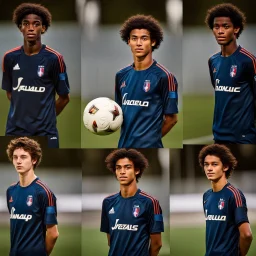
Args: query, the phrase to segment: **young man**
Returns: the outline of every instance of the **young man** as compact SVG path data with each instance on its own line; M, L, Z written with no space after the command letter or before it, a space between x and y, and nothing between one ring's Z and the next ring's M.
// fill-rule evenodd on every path
M108 244L110 247L108 256L124 255L135 256L139 255L144 256L157 256L162 245L161 238L161 234L164 230L162 212L158 200L137 188L137 183L143 172L148 166L148 161L141 153L133 149L118 149L109 154L106 159L106 164L108 169L115 174L120 186L120 192L104 199L102 207L101 227L100 231L107 233Z
M246 200L242 192L229 183L228 179L235 168L237 164L237 160L226 146L217 144L213 144L204 147L199 154L199 161L200 165L204 170L206 176L211 182L212 188L205 192L203 196L203 206L205 214L206 224L206 252L205 256L220 256L235 255L244 256L248 253L252 240L252 235L249 222L247 215L247 211Z
M158 22L151 16L137 15L129 18L123 25L120 31L121 38L130 46L132 52L134 63L122 69L116 74L115 87L115 100L121 106L123 111L124 119L121 129L121 134L118 146L120 148L128 147L139 148L159 148L163 147L161 138L168 133L177 122L177 115L178 111L177 102L178 101L177 88L178 84L174 76L163 66L153 59L152 52L159 47L163 39L163 32Z
M46 256L50 255L53 248L58 237L56 203L56 197L52 192L35 174L34 170L40 163L42 156L42 152L39 144L35 141L26 137L19 137L21 138L11 140L7 149L7 154L9 159L13 164L19 176L19 181L11 185L7 190L7 205L10 215L11 243L10 256Z
M235 6L229 3L224 3L215 6L208 10L205 21L209 28L212 30L217 42L221 47L221 51L213 55L209 60L209 66L211 82L215 90L215 104L213 124L213 132L215 143L231 143L256 144L256 130L254 122L255 117L256 73L256 58L248 51L237 44L237 40L244 29L246 19L244 14Z
M14 10L13 16L13 20L23 35L24 39L23 45L10 50L6 52L3 58L3 70L2 89L6 91L7 97L10 101L10 108L7 121L6 130L6 135L25 136L48 136L49 147L58 147L58 133L56 125L56 116L62 111L69 101L69 84L64 61L62 55L56 51L41 43L41 35L45 33L51 24L51 14L47 9L39 4L23 3ZM56 92L59 96L55 102L55 96Z

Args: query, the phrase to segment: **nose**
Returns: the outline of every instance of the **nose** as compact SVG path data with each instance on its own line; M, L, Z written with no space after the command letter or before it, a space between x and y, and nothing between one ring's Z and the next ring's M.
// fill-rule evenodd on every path
M136 44L140 46L141 44L142 46L142 41L139 37L136 42Z
M218 32L218 34L222 34L224 31L222 27L219 27Z
M35 30L34 29L34 28L33 24L29 24L28 30L31 31Z

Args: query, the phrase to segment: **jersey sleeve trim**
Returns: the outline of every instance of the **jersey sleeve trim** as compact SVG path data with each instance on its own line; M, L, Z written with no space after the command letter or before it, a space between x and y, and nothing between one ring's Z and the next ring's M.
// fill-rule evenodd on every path
M53 49L47 46L46 45L45 50L46 50L56 55L58 58L59 63L60 67L60 73L64 73L65 71L65 67L63 57L60 53Z
M232 194L233 192L235 199L237 208L238 207L242 207L242 199L240 193L237 189L230 185L231 186L226 187L231 191L232 191Z
M4 61L5 58L7 54L13 52L17 50L20 50L21 48L21 46L20 46L13 48L6 52L5 53L2 60L2 68L3 72L5 72Z
M157 66L165 72L168 78L168 85L169 91L176 91L176 86L174 81L174 77L165 67L158 63L155 65Z
M48 197L48 200L49 206L54 206L53 200L53 196L52 193L48 187L39 180L37 180L36 183L42 187L45 191Z
M256 60L255 56L252 55L254 54L252 54L248 51L243 48L241 48L240 52L249 57L252 61L254 69L254 74L256 74Z
M161 214L160 206L158 200L154 198L146 193L142 191L139 193L139 194L148 198L151 199L151 200L153 204L154 210L154 214L158 215L162 215Z

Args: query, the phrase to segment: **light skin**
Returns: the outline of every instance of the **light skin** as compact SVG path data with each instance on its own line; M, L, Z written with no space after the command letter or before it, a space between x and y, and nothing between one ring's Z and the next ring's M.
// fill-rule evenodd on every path
M31 157L30 153L26 151L22 148L18 148L13 151L13 164L15 168L19 175L19 178L20 186L25 187L29 186L37 177L34 172L34 165L36 164L37 160L33 160ZM53 249L59 234L58 232L57 225L46 225L47 230L46 233L46 241L45 239L46 246L46 250L49 256Z
M20 31L23 35L24 41L24 46L23 44L25 54L31 56L39 53L42 47L41 36L46 30L46 26L42 24L42 20L40 16L33 14L27 14L22 20L20 25L19 26ZM69 99L69 95L59 95L55 103L56 115L58 116L69 102L70 98ZM8 100L11 100L11 92L6 92Z
M140 70L144 70L150 67L153 63L152 51L152 47L155 46L155 41L151 39L150 34L150 32L146 29L133 29L130 33L130 37L128 41L128 45L130 46L133 56L134 64L134 69L139 71ZM170 115L164 115L164 120L162 128L162 137L164 137L172 128L177 122L177 114L172 114Z
M216 156L212 155L208 155L205 157L204 164L204 170L207 178L211 181L213 192L217 192L223 189L223 188L227 183L226 172L228 171L229 167L223 165L220 158ZM246 256L251 244L253 238L252 237L252 233L250 228L250 224L247 222L240 224L238 228L240 234L239 241L240 255L242 256Z
M138 189L137 187L136 176L137 175L139 174L140 170L135 168L133 162L131 161L127 158L122 158L124 159L119 159L116 163L116 172L115 172L117 180L119 181L121 194L123 198L131 197L135 195ZM154 234L150 234L150 256L157 256L162 246L161 235L161 233L156 233ZM108 245L110 245L110 236L111 235L107 234Z
M221 50L222 56L227 57L231 55L235 52L238 47L236 40L237 40L237 36L236 36L240 29L241 28L235 28L229 17L215 17L213 23L213 28L212 30L217 42L221 47Z

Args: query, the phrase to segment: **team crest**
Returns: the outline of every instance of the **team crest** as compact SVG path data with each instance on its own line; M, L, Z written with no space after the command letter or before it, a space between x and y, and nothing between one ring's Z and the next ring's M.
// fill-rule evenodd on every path
M218 205L219 210L222 210L224 208L225 204L225 203L224 199L222 199L220 198Z
M147 92L150 90L150 80L145 80L143 87L143 89L146 93Z
M138 217L140 212L140 208L139 205L134 205L133 208L133 215L134 217Z
M235 77L237 73L237 65L232 65L230 71L230 75L231 77Z
M38 70L37 73L39 77L42 77L44 74L44 66L38 66Z
M33 203L33 199L32 195L29 195L27 198L27 202L25 203L29 206L31 206Z

